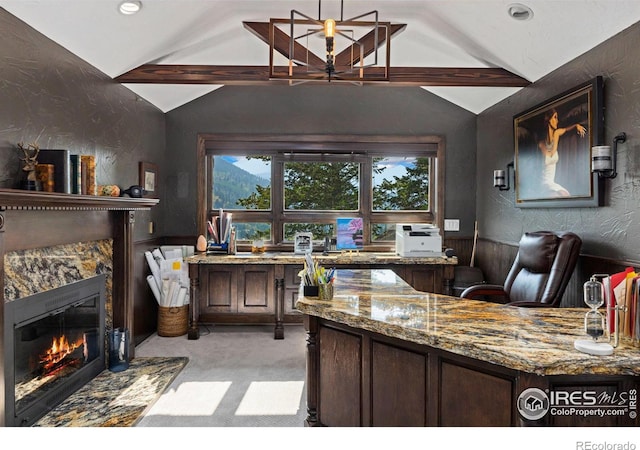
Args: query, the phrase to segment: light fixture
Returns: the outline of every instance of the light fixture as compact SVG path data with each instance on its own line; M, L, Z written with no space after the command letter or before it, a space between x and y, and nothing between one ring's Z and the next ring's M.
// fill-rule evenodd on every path
M525 5L517 3L509 5L507 9L509 16L515 20L524 21L532 19L534 14L531 8Z
M131 15L135 14L140 11L142 5L140 1L124 1L119 4L119 12L122 14L127 15Z
M292 9L289 19L270 19L269 30L270 58L269 79L288 79L290 83L312 81L343 81L361 84L365 81L389 81L390 41L392 33L402 30L405 26L393 26L388 22L379 22L378 11L371 11L348 19L344 19L344 0L340 2L340 17L322 19L322 0L318 1L318 19ZM282 39L288 40L288 49L284 53L289 61L286 66L276 64L277 53L283 53ZM381 50L384 45L386 52Z
M614 138L613 145L613 152L611 146L596 146L592 147L592 154L591 158L592 164L592 171L598 174L599 177L606 178L615 178L617 175L616 167L617 153L617 148L618 142L626 142L626 133L621 132Z
M507 170L494 170L493 175L493 183L494 187L498 187L502 191L506 191L510 189L511 170L514 168L514 163L513 161L507 164Z

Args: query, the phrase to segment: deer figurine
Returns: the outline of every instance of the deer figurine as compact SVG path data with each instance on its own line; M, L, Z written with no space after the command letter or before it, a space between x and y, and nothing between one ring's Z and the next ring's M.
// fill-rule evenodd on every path
M29 144L25 147L24 143L18 143L17 145L19 149L23 152L25 158L20 158L24 163L23 169L21 169L27 173L27 181L37 181L36 173L37 157L40 150L38 145L34 143Z

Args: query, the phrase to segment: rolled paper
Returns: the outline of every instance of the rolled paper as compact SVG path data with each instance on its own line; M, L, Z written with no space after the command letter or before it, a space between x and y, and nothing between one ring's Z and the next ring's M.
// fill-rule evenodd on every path
M180 287L178 294L176 305L177 306L183 306L187 304L185 301L187 297L186 295L187 293L187 288L183 287Z
M152 275L148 275L147 277L147 281L158 304L160 304L161 300L161 295L157 284L153 276Z

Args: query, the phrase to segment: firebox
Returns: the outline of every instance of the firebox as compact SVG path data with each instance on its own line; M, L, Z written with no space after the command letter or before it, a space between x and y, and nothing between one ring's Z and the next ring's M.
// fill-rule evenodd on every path
M5 303L5 337L5 425L10 426L30 426L83 385L105 369L105 281L107 277L103 274Z

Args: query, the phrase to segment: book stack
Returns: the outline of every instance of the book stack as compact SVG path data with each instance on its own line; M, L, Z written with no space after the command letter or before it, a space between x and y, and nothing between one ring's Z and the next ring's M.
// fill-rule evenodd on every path
M84 195L97 195L96 170L96 165L95 156L91 155L81 155L81 171L82 193Z
M71 193L76 194L82 194L82 180L81 159L81 155L76 154L72 154L70 157L71 168L70 173L70 189Z
M54 164L36 164L36 176L37 180L41 182L42 190L46 192L55 192L54 168Z
M43 190L50 192L70 193L70 179L69 175L70 165L70 158L68 150L58 149L41 149L38 154L38 161L39 165L48 166L46 169L42 168L41 170L45 170L48 175L51 171L50 184L46 187L43 181Z
M207 247L207 253L235 253L235 237L231 239L233 229L232 220L232 213L225 212L220 208L218 217L212 217L212 220L207 222L207 230L208 234Z

